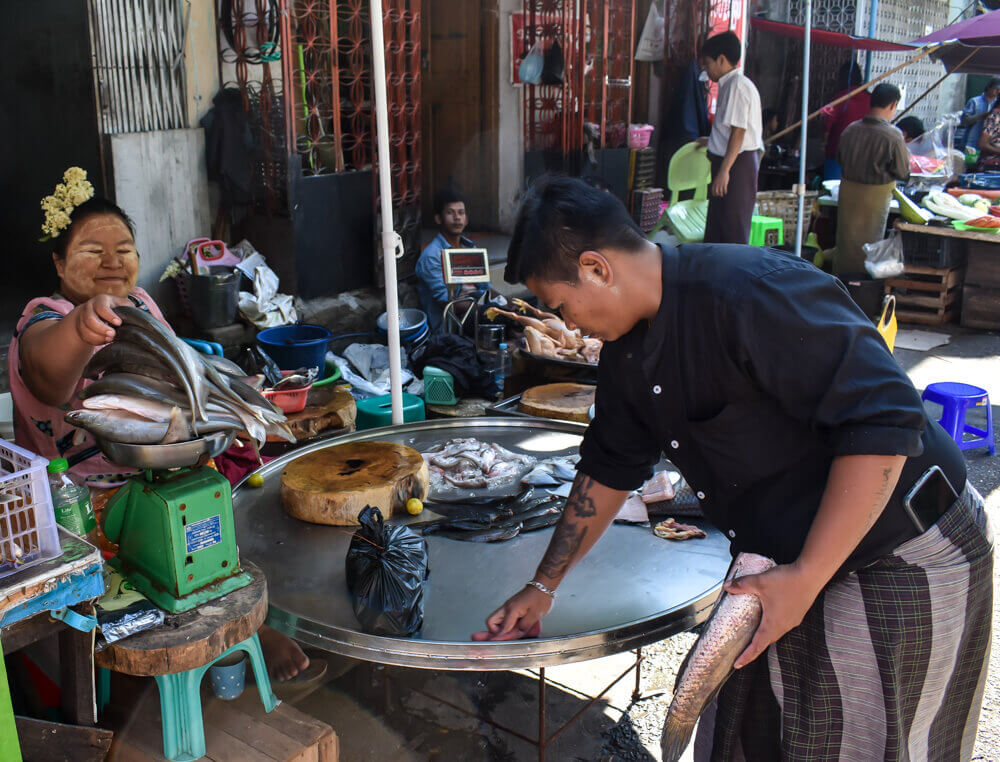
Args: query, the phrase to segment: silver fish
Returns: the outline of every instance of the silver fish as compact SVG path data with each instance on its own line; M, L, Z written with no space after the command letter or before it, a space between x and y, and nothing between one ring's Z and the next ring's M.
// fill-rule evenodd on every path
M66 422L101 439L128 444L163 444L169 433L174 438L170 441L185 441L192 438L190 425L180 409L176 407L177 413L173 415L170 421L150 421L120 410L72 410L63 417ZM196 424L199 436L217 431L234 431L242 428L241 424L223 419L213 419L206 422L200 422Z
M91 397L108 394L117 394L130 396L171 405L183 405L187 402L185 394L173 385L159 379L136 374L122 373L107 373L101 378L83 389L78 395L81 400L85 400Z
M116 336L119 340L138 347L154 355L169 368L173 376L178 379L188 398L190 409L195 417L201 420L207 420L204 409L208 391L203 372L198 369L192 370L187 367L187 363L177 359L178 351L169 349L147 332L129 324L124 324L118 328Z
M141 417L151 421L168 422L172 419L174 410L178 410L177 405L120 394L104 394L89 397L83 401L83 408L90 410L104 410L108 411L121 410Z
M737 658L750 643L760 623L762 612L760 600L754 595L733 595L723 592L716 603L696 642L681 667L675 686L674 696L667 713L661 737L662 758L664 762L677 762L688 745L696 722L734 670L733 666ZM736 557L726 581L740 577L762 573L775 566L775 562L768 558L750 553L741 553Z
M226 358L215 355L201 355L200 359L206 364L213 366L216 370L225 375L241 379L246 378L248 374L239 366Z
M119 341L115 341L99 350L89 361L82 374L83 378L96 379L103 373L125 371L132 374L158 378L163 378L172 375L170 368L160 358L138 347Z
M115 308L116 314L123 320L123 324L118 330L131 326L148 336L156 347L167 354L178 367L181 382L190 389L193 398L191 410L196 419L207 421L203 406L207 399L207 391L205 379L207 367L194 350L175 336L166 326L149 313L134 307L120 306Z

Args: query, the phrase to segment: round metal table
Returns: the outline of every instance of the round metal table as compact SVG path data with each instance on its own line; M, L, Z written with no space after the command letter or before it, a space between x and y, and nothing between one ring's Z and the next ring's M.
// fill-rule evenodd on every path
M578 424L539 419L483 418L429 421L360 432L316 443L278 458L263 467L264 487L237 486L233 498L240 555L262 568L269 583L269 624L295 639L346 656L390 665L447 670L500 670L547 666L596 658L638 648L693 627L708 618L730 561L727 538L700 520L708 538L674 543L657 538L648 527L614 525L560 586L559 597L545 621L541 638L507 642L471 643L470 633L484 628L484 618L530 579L554 530L535 531L506 542L483 544L428 537L430 576L424 587L424 628L417 638L395 638L372 635L359 630L345 582L345 557L354 528L313 525L288 517L280 504L280 474L285 465L305 453L349 441L394 441L422 450L453 437L474 437L541 458L575 453L585 428Z

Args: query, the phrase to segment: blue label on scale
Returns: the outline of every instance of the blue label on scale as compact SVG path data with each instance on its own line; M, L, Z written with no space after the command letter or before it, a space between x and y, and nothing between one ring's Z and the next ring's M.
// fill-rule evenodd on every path
M190 524L185 527L186 552L190 554L211 547L221 542L221 515L216 515Z

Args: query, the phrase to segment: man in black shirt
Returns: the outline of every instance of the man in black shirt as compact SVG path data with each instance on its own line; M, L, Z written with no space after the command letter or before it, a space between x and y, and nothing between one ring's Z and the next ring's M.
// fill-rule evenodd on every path
M598 373L596 415L583 440L578 474L564 512L533 579L487 619L487 631L473 637L500 640L537 635L562 578L598 541L628 495L648 478L662 451L681 469L709 520L731 539L733 553L748 551L772 557L779 566L729 585L727 591L759 595L764 617L751 644L738 660L736 677L726 683L711 721L698 730L721 758L738 748L749 759L880 758L907 748L911 758L967 758L979 711L992 613L992 542L978 495L966 482L965 462L957 446L937 424L928 421L919 395L872 326L839 282L803 260L774 251L737 245L691 245L664 249L647 242L617 199L564 177L542 182L523 203L510 248L505 277L527 286L571 326L605 341ZM962 497L940 507L941 520L921 534L903 507L903 497L931 466L939 466Z

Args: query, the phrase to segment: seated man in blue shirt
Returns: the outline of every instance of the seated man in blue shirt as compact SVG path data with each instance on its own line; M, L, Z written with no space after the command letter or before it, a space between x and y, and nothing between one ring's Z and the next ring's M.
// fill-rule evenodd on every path
M474 243L462 235L467 225L467 207L464 195L452 188L447 188L436 195L434 207L436 221L440 232L422 251L417 262L418 291L422 309L427 315L431 331L438 332L442 324L443 310L450 299L442 268L442 249L475 247ZM483 285L465 284L460 290L460 294L482 294L487 288Z

